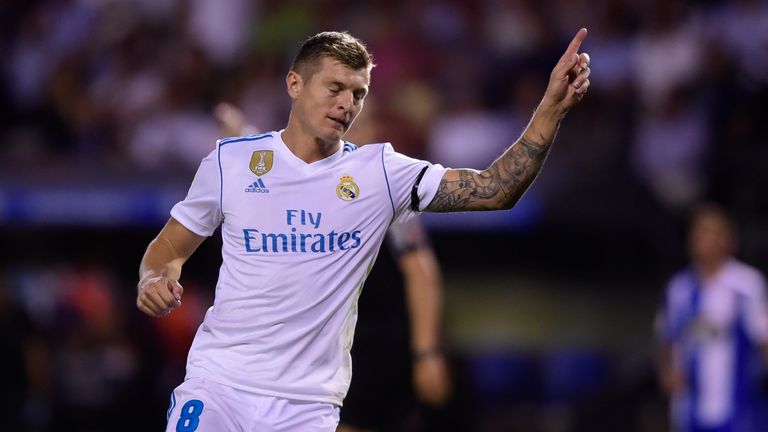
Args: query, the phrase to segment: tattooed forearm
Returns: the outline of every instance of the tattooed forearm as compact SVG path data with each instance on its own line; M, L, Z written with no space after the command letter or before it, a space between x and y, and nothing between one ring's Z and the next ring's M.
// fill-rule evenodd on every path
M428 211L441 212L475 210L485 210L511 208L520 198L533 181L541 168L551 145L551 141L544 143L535 142L524 135L488 168L483 171L466 169L450 170L442 179L436 195L427 208Z
M427 208L428 211L441 212L455 211L460 209L485 210L493 209L484 202L493 200L500 192L499 182L493 178L493 174L487 170L482 172L468 169L455 170L455 179L446 179L449 173L440 182L437 193Z
M551 143L541 144L522 136L518 142L509 149L498 159L493 163L489 169L498 170L500 179L506 193L505 200L505 208L509 208L519 200L538 174L542 167L549 150Z

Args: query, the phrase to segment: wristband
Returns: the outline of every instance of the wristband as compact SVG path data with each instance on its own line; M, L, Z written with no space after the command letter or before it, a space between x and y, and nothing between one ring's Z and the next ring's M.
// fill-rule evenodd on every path
M412 352L412 357L414 361L419 361L430 357L443 355L439 349L434 348L432 349L416 350Z

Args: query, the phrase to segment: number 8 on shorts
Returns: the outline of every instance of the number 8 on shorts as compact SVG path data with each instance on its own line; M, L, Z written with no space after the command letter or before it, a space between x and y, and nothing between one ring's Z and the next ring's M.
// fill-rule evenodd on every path
M176 426L176 432L192 432L196 431L199 424L199 418L202 413L204 406L203 402L194 398L184 404L181 409L181 414Z

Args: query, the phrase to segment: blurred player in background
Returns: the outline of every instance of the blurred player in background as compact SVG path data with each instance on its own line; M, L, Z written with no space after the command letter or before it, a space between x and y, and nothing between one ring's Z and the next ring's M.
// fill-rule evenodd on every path
M359 309L363 312L358 317L352 354L355 374L341 412L340 432L373 431L404 431L410 414L414 411L414 388L419 401L430 406L442 406L450 394L450 378L441 347L440 337L442 300L442 285L439 266L425 230L418 216L406 221L392 225L374 266L365 283L364 292L359 301ZM234 136L258 133L254 126L247 124L241 110L227 102L216 106L214 114L225 136ZM344 137L359 144L373 142L380 131L375 115L375 105L369 98L366 110L358 116L355 129Z
M441 281L437 262L423 227L417 217L405 222L393 224L374 267L366 282L359 306L360 311L352 353L354 376L342 409L339 432L373 431L380 432L405 431L409 416L415 413L414 392L419 402L432 406L441 406L446 402L450 392L450 380L440 341ZM410 321L410 336L407 332Z
M181 305L183 290L179 283L182 267L197 247L221 225L222 262L214 301L196 335L188 356L186 380L172 392L166 430L179 432L240 430L255 431L334 431L339 423L339 412L351 380L350 352L356 320L358 295L390 225L424 210L438 212L509 209L519 201L542 167L563 118L585 95L589 86L589 55L578 52L587 31L580 29L553 70L544 95L523 135L485 170L449 169L397 153L390 144L370 144L360 148L341 140L361 110L369 88L373 60L363 44L347 33L325 32L306 39L286 77L286 89L293 102L286 129L255 136L219 140L216 150L203 159L186 198L174 206L167 224L148 247L140 263L137 307L149 316L162 317Z
M768 365L768 308L765 279L758 270L734 258L736 240L733 223L724 210L718 206L707 204L696 210L691 220L688 245L691 265L673 277L667 286L665 302L657 320L657 330L661 343L659 370L661 381L670 398L672 427L675 432L753 432L766 430L766 425L755 429L749 414L750 394L754 392L761 370L759 357Z

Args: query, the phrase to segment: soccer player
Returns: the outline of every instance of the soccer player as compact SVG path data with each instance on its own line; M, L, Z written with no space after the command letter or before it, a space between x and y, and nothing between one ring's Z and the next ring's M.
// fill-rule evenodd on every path
M189 352L186 379L172 393L167 431L333 431L338 423L340 409L351 379L350 353L360 290L390 224L419 211L453 211L509 209L517 202L540 170L563 117L585 94L589 86L589 55L577 53L587 31L580 29L553 70L545 93L522 137L485 170L448 169L396 153L390 144L370 144L360 148L341 140L361 110L369 87L372 60L363 43L346 33L324 32L311 37L303 43L286 77L287 92L293 102L286 129L259 135L220 140L215 150L202 161L186 198L174 206L167 224L149 245L140 264L137 305L146 314L160 318L181 305L183 290L179 282L182 266L204 239L221 225L222 261L214 301L198 331Z
M416 407L413 389L420 403L433 407L445 404L452 390L447 365L441 349L440 337L442 301L442 285L439 266L420 217L416 216L406 221L392 224L374 266L366 279L364 287L365 294L358 301L363 314L359 315L355 330L355 342L351 351L355 374L341 410L339 432L403 430L407 419ZM219 103L213 112L225 136L241 135L257 128L246 123L244 114L240 109L227 103ZM357 140L367 142L372 141L365 133L378 129L370 108L358 117L354 134ZM361 124L368 129L361 133Z
M750 427L748 400L760 371L753 367L761 352L764 360L768 361L768 309L765 280L758 270L734 258L735 236L732 223L722 208L709 204L702 207L695 212L691 221L689 239L690 266L674 276L667 286L664 305L657 318L657 332L661 342L659 369L662 385L670 397L672 427L675 432L743 432L757 430Z

